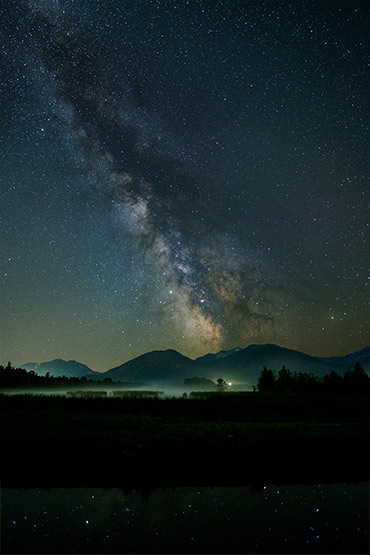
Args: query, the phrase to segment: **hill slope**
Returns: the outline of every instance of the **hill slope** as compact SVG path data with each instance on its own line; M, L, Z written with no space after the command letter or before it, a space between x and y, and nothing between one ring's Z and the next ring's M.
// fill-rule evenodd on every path
M317 376L322 376L333 371L342 374L346 371L352 369L357 361L364 367L365 371L370 372L370 346L342 357L318 357L271 344L251 345L243 349L239 348L203 356L193 360L172 349L161 351L154 351L146 353L103 373L93 371L87 366L76 361L66 361L59 359L39 364L35 363L28 363L21 366L28 371L32 370L43 376L48 372L53 376L60 376L87 377L100 380L106 378L114 380L147 384L183 384L184 379L197 377L210 379L214 381L221 377L230 383L255 385L264 365L277 371L284 365L293 372L310 372Z
M355 362L359 361L366 371L370 370L370 347L343 357L319 357L311 356L301 352L285 348L272 344L265 345L251 345L244 349L232 353L226 357L210 359L206 356L198 358L195 362L203 368L204 373L200 374L211 379L216 379L221 376L228 381L255 384L264 365L277 371L284 365L292 371L312 373L317 376L322 376L333 371L340 373L353 368Z
M35 371L38 375L45 376L48 371L51 376L59 377L63 376L80 378L84 376L91 378L99 377L100 373L92 370L87 366L74 360L66 361L62 359L56 359L51 361L40 363L40 364L32 362L24 364L20 367L28 371Z
M154 351L144 354L129 361L104 373L104 377L110 378L114 380L144 382L148 383L152 382L173 383L183 383L185 378L190 378L195 376L194 372L197 366L195 362L174 350L169 349L164 351Z

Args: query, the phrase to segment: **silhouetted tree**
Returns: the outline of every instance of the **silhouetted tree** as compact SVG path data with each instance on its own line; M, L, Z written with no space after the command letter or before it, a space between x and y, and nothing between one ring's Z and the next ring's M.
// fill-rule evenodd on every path
M257 387L259 392L272 392L276 390L275 374L271 369L267 369L267 368L268 367L264 366L259 378L258 381Z
M343 381L344 393L350 394L369 393L370 389L370 377L364 370L360 363L357 362L352 370L345 372Z
M324 376L322 382L322 388L324 393L334 394L338 394L342 393L343 389L343 378L333 371L329 374Z
M94 388L99 386L100 382L82 377L83 378L71 377L69 378L65 376L59 377L54 377L48 372L43 376L37 374L34 370L28 371L22 368L13 368L9 362L6 367L0 366L0 388L11 388L13 389L27 387L48 388L52 387L79 386L83 385L84 387L88 386ZM109 379L109 384L117 383Z
M330 374L320 378L311 373L301 372L294 372L294 375L284 365L278 373L278 378L275 377L275 373L264 366L259 378L257 387L259 391L269 392L278 391L276 392L305 393L318 394L322 393L331 394L370 394L370 376L363 368L360 363L357 362L352 370L345 372L344 376L342 377L333 371Z
M216 387L218 391L222 391L226 390L227 386L227 384L225 380L221 378L220 378L216 380Z
M319 378L315 376L311 373L305 373L295 372L291 377L289 387L291 392L302 393L314 393L319 392L322 384L320 383Z
M280 392L292 392L293 380L294 379L290 370L286 368L284 364L283 367L279 370L278 374L278 378L276 383L277 389Z

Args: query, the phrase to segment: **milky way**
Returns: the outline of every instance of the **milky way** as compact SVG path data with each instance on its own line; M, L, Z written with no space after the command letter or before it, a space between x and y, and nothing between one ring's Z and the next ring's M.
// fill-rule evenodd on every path
M12 223L3 228L10 237L4 252L6 358L75 357L100 369L154 348L174 347L190 356L256 342L274 342L319 354L338 354L361 347L366 341L365 206L368 183L366 156L366 60L369 53L365 1L325 8L314 1L312 11L303 2L287 8L277 2L148 2L32 1L3 4L3 31L5 111L4 197ZM352 26L358 33L347 36Z

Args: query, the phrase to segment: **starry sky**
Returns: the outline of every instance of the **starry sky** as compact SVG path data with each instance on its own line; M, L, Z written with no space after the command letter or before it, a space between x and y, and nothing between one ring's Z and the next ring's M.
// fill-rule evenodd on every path
M369 187L370 39L370 7L367 0L351 1L294 0L2 0L0 8L1 42L0 72L1 140L1 363L39 362L55 358L76 359L96 370L106 370L150 350L173 348L190 357L253 343L274 343L316 355L343 355L369 344L368 309L367 239Z

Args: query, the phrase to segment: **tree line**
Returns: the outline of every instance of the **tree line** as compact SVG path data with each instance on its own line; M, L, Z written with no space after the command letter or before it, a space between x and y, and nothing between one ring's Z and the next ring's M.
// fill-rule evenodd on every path
M311 373L299 372L292 372L284 366L277 373L264 365L259 378L256 389L260 392L275 393L308 393L351 394L370 394L370 377L358 361L352 370L346 371L342 377L334 371L322 377L317 377ZM34 371L27 371L21 368L14 368L9 361L6 367L0 365L0 388L52 388L77 386L93 388L105 385L118 384L109 377L98 381L84 377L54 377L48 373L44 376L39 375ZM216 390L223 391L227 388L227 384L221 377L215 384L212 382ZM194 386L195 382L190 384Z
M317 377L311 373L301 372L292 372L284 366L277 373L274 371L264 366L259 377L257 387L258 391L272 393L316 393L339 394L370 394L370 377L365 371L358 361L352 370L347 371L341 376L334 371L322 377Z
M97 386L101 387L102 384L110 384L114 383L111 378L107 378L98 381L84 377L84 376L80 378L63 376L59 377L51 376L48 371L45 376L38 375L34 370L28 371L22 368L14 368L9 361L6 367L0 365L0 388L22 388L35 387L48 388L72 386L87 386L92 388Z

